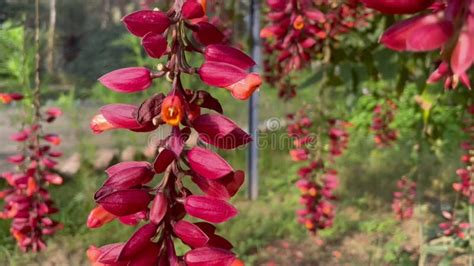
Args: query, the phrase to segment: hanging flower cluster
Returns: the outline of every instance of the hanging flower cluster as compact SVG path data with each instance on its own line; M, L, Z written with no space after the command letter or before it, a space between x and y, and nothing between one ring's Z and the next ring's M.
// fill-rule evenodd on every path
M52 122L62 114L61 110L53 107L40 114L38 121L11 135L9 140L19 143L21 147L21 153L7 157L7 161L15 167L14 171L2 173L0 176L9 184L7 189L0 191L0 198L4 200L3 210L0 214L0 219L12 219L10 231L22 251L39 251L45 248L44 236L49 235L62 228L60 224L49 217L57 211L47 189L48 185L62 185L63 178L52 170L58 163L54 160L63 154L51 147L61 144L59 135L43 133L43 124Z
M145 223L124 243L110 244L99 248L91 246L88 251L88 257L95 265L229 265L236 260L230 243L216 233L215 223L222 223L236 216L239 211L227 201L237 193L244 180L244 172L234 169L218 154L204 147L187 148L185 144L193 129L198 133L200 142L224 149L233 149L251 141L251 137L224 115L220 103L206 91L185 89L181 82L181 74L197 75L205 84L226 89L237 99L245 100L262 84L259 75L247 71L256 64L251 58L239 50L221 43L223 39L217 28L205 20L205 1L187 0L177 0L167 13L156 10L141 10L123 17L123 21L126 27L133 35L142 38L142 45L149 56L157 59L166 56L166 63L158 65L158 71L154 72L144 67L135 67L116 70L98 79L106 88L123 93L132 93L148 89L155 78L164 77L171 81L171 88L167 95L159 93L147 99L139 106L124 104L112 104L104 106L91 122L91 128L96 133L119 128L139 132L150 132L165 124L172 127L171 133L156 146L157 154L154 162L135 161L119 163L106 170L108 178L94 196L98 205L89 215L88 226L95 228L117 219L124 224L134 225L141 221ZM198 68L191 67L186 59L187 52L203 56L205 62ZM176 254L174 242L178 238L191 249L184 255ZM196 195L184 186L184 178L189 178L205 195ZM206 222L191 222L185 219L187 215ZM159 174L161 178L156 186L149 185ZM201 113L203 109L216 111L211 113Z
M453 189L461 195L462 199L465 199L469 205L474 204L474 193L473 170L474 159L473 161L474 149L473 143L474 137L474 105L467 106L467 116L464 120L465 127L464 130L469 138L461 144L461 148L466 152L462 155L461 160L465 165L464 167L457 170L456 173L460 179L460 182L453 183ZM472 229L469 223L463 219L463 211L459 211L454 208L451 212L447 211L442 211L442 216L446 221L439 224L439 227L442 231L443 235L448 236L452 236L460 239L464 239L469 230Z
M287 116L290 121L287 128L289 137L294 138L294 143L295 149L289 151L293 161L303 161L308 162L307 166L303 166L297 172L299 180L295 183L301 193L300 202L304 207L296 212L298 222L304 225L309 232L316 233L318 231L332 226L335 215L335 206L334 202L336 198L333 192L337 189L339 182L336 170L329 168L324 164L322 150L322 143L316 143L316 147L312 147L315 141L321 142L323 139L314 134L313 122L303 109L294 114ZM327 156L329 162L334 162L334 158L340 156L347 147L349 139L349 135L346 130L349 125L348 123L340 120L328 119L328 127L327 140L329 147Z
M329 153L331 156L333 158L341 156L347 148L349 141L349 134L347 128L351 126L351 124L345 121L339 120L331 119L327 122L329 122Z
M447 221L439 224L439 227L442 231L445 236L453 236L457 237L461 239L464 239L468 230L469 230L470 226L468 222L465 222L457 218L455 214L447 211L443 211L442 214L443 218Z
M267 15L268 25L262 29L260 34L265 40L264 45L267 56L265 63L266 80L271 84L280 88L280 97L291 98L296 94L295 87L292 83L289 74L306 66L312 60L323 56L324 50L329 48L332 42L336 42L339 36L352 30L367 25L367 18L370 14L358 5L359 0L342 1L338 4L329 0L320 0L316 1L306 0L266 0L269 10Z
M450 0L444 1L424 0L405 0L401 1L383 0L362 0L367 6L386 14L418 14L408 19L398 22L387 29L380 39L381 43L392 50L420 52L440 50L440 62L438 67L428 79L427 83L435 83L443 79L445 88L450 89L456 88L460 80L466 87L470 88L470 82L467 73L474 61L474 0Z
M472 165L470 165L469 170L465 169L457 169L456 173L460 179L460 182L453 183L453 187L455 191L466 197L470 203L470 204L474 204L474 182L472 176Z
M335 216L335 206L333 202L336 198L334 195L334 190L339 186L339 181L335 170L325 168L322 161L312 161L309 166L301 168L298 172L299 178L296 184L301 193L300 204L304 206L303 209L297 210L297 216L298 222L304 225L310 232L315 233L319 230L331 227Z
M383 147L390 146L397 138L397 130L390 128L390 125L393 121L395 117L395 113L397 106L392 101L388 100L383 104L376 105L373 111L373 115L371 129L374 133L374 141L378 147Z
M295 149L290 150L290 155L293 161L297 162L300 161L305 161L309 159L310 151L308 147L315 139L311 131L313 124L311 120L304 111L305 110L301 110L296 114L291 114L286 117L292 122L288 124L287 129L288 135L292 138Z
M392 209L396 217L400 221L409 219L413 216L416 194L416 183L404 175L399 181L398 179L397 186L398 190L393 193Z
M456 173L460 179L460 182L453 183L453 189L457 192L466 197L470 204L474 204L474 139L474 105L467 108L468 117L464 120L465 126L464 131L469 135L469 139L461 144L461 148L466 152L461 158L461 160L466 166L457 170Z

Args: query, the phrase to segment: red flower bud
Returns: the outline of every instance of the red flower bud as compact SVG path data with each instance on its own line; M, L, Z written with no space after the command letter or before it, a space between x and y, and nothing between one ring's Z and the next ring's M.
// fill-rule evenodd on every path
M188 196L185 200L184 206L187 213L192 216L198 218L214 223L221 223L226 221L237 215L238 211L230 204L223 200L208 197L204 196L196 196Z
M131 93L135 92L142 91L150 87L152 83L152 79L150 70L142 67L130 67L116 70L104 75L99 78L100 83L111 90L116 91L122 93Z
M186 265L193 266L230 266L235 259L235 255L231 252L225 249L204 247L200 248L194 249L188 252L184 257Z
M435 0L361 0L368 8L372 8L386 14L409 14L416 13L423 10L427 9Z
M221 157L217 154L211 151L204 148L199 147L195 147L188 152L187 156L191 169L199 175L209 179L218 179L223 177L233 172L232 167Z
M167 199L165 194L159 191L156 195L151 208L150 213L150 221L156 224L160 224L163 218L166 214L168 210L168 204Z
M130 189L126 190L121 190L110 193L103 196L97 199L96 202L102 206L105 210L117 216L124 216L133 214L138 212L147 208L148 205L151 200L151 198L147 191L139 189Z
M60 145L61 143L61 139L58 135L54 134L48 134L43 137L43 139L49 142L54 145Z
M215 146L222 149L232 149L240 146L246 144L252 140L250 136L231 120L224 116L219 114L205 114L200 116L193 121L193 126L198 133L201 140L207 143Z
M191 223L184 220L180 220L173 227L175 234L185 243L189 245L193 248L197 248L205 246L209 240L209 237L196 225Z
M183 17L186 19L194 19L203 17L205 14L204 6L196 0L186 0L182 8Z
M125 16L122 20L126 27L132 34L136 36L141 37L145 36L147 33L152 32L160 34L164 32L170 25L170 21L166 14L162 12L158 11L150 10L140 10Z
M452 36L453 28L451 22L442 19L436 14L430 14L428 15L421 15L399 22L388 28L382 36L380 42L391 49L399 51L429 51L439 48L444 45L447 40Z
M152 243L150 238L153 238L157 232L158 226L152 223L148 223L143 226L134 233L132 237L128 240L120 252L118 259L119 261L132 259L135 255L139 254L145 247Z
M193 34L194 38L198 41L205 46L213 44L217 44L222 43L225 37L217 28L217 27L212 24L207 22L202 21L195 24L193 25L197 27L197 28Z
M151 58L155 58L157 59L161 57L166 51L167 47L167 42L166 38L159 34L152 32L150 32L144 36L142 40L142 45L147 53Z
M109 176L109 178L104 182L104 186L112 187L116 189L124 189L133 187L145 184L151 181L154 175L153 169L150 163L146 162L137 162L134 161L130 162L123 162L115 165L107 169L106 171Z

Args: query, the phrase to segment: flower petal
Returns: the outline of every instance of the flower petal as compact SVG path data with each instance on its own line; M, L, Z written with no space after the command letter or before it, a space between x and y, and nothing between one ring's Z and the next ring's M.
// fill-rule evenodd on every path
M185 209L188 214L194 217L202 219L209 222L216 223L221 223L226 221L237 215L239 213L235 207L223 200L208 197L204 196L199 196L193 195L186 197L184 205Z
M437 49L443 46L449 39L453 33L453 26L451 22L444 20L440 20L429 24L421 25L412 31L407 41L407 51L429 51Z
M167 199L165 194L159 191L156 195L151 208L150 213L150 221L157 225L160 224L163 218L166 214L168 210L168 204Z
M230 251L224 249L207 247L200 248L194 249L186 253L184 257L184 261L186 262L186 265L193 266L230 266L235 259L235 255Z
M182 13L184 18L187 19L193 19L200 18L204 16L205 16L205 11L204 13L203 6L196 0L187 0L184 4L182 8Z
M239 81L244 79L247 75L246 70L230 64L220 62L216 62L205 62L199 69L199 74L202 81L210 86L214 86L218 87L225 88L232 85Z
M197 248L205 246L209 240L209 237L197 226L191 223L184 220L180 220L173 227L175 234L185 243L193 248Z
M163 37L163 35L152 32L150 32L144 36L142 40L142 45L144 48L146 52L151 58L155 58L157 59L159 58L166 52L167 48L167 41L165 37Z
M153 238L157 232L158 225L152 223L148 223L143 226L134 233L132 237L128 240L122 249L118 257L118 261L123 261L132 259L135 255L139 253L145 247L151 244L151 238Z
M193 34L194 38L199 42L204 45L204 46L213 44L222 43L225 37L217 28L217 27L210 23L201 21L196 24L197 28Z
M206 47L204 52L205 56L205 60L209 62L220 62L229 64L244 69L248 69L256 64L253 59L243 52L238 49L226 45L218 44L214 44Z
M427 9L435 0L362 0L363 3L369 8L375 9L383 13L388 14L412 14Z
M155 173L152 169L151 165L147 162L129 161L131 162L122 162L113 166L106 170L107 173L110 173L109 178L105 181L104 186L112 187L118 189L124 189L133 187L145 184L151 181Z
M232 166L221 157L217 154L207 149L199 147L195 147L188 152L187 156L191 169L199 175L209 179L218 179L223 177L233 172Z
M196 118L192 123L194 128L199 134L200 139L207 143L215 146L222 149L233 149L242 145L246 144L252 140L251 136L249 135L239 127L232 121L226 117L222 115L218 114L205 114Z
M116 70L104 75L99 78L100 83L106 87L114 91L122 93L132 93L145 90L151 86L152 82L151 71L143 67L130 67Z
M154 32L160 34L164 32L168 28L170 24L170 20L165 13L159 11L149 10L140 10L142 11L137 11L125 16L122 20L128 30L134 35L141 37L145 36L148 32Z
M467 71L470 67L474 61L474 36L467 31L462 31L459 36L459 38L451 57L451 67L454 73L460 75Z
M121 190L112 192L101 197L95 201L102 206L105 210L117 216L124 216L133 214L147 208L148 205L151 200L151 198L147 191L139 189L131 189L127 190Z

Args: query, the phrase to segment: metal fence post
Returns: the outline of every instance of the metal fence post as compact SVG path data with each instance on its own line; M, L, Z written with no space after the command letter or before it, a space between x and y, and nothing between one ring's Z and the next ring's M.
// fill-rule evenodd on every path
M249 130L253 140L249 145L248 156L248 196L250 200L256 200L258 196L259 183L258 168L258 129L259 113L258 111L259 95L258 91L251 96L249 103ZM262 63L262 53L260 35L260 0L251 0L250 7L249 29L251 34L250 38L251 48L251 55L257 64L252 69L253 72L260 72Z

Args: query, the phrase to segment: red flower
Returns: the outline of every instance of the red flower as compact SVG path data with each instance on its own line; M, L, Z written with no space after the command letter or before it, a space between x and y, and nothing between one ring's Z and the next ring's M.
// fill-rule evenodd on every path
M155 148L157 154L153 162L123 162L106 169L108 177L94 197L98 206L89 214L88 227L95 228L116 219L125 224L136 224L142 220L146 221L130 238L127 242L108 245L98 248L92 246L88 251L88 257L93 265L176 265L185 263L189 265L229 265L236 259L231 250L233 245L215 233L215 227L207 223L192 223L182 220L188 215L214 223L224 222L236 216L239 211L227 201L237 193L244 180L244 173L234 169L216 153L200 147L188 148L185 144L193 129L198 132L200 140L220 148L233 149L250 141L250 136L229 119L220 114L202 114L204 108L223 113L221 104L207 92L182 88L181 76L198 74L205 83L230 90L235 97L241 99L248 98L261 83L259 75L246 73L248 69L255 64L252 59L237 49L220 44L223 34L205 20L205 1L189 0L175 3L168 12L146 10L138 11L124 17L123 21L130 32L142 39L142 45L150 57L159 58L167 53L167 60L162 69L155 73L145 68L139 67L116 70L100 78L100 82L110 89L124 93L141 91L151 87L153 79L165 76L172 80L172 88L167 97L162 93L151 96L139 105L113 104L102 107L99 114L94 117L90 126L95 133L113 129L125 129L138 132L150 132L165 124L172 127L170 135L162 139ZM191 52L204 51L204 63L197 72L182 55L184 50ZM185 254L177 256L174 245L175 239L180 239L192 249ZM184 178L189 178L207 195L203 196L194 195L185 185ZM157 174L163 174L161 181L154 188L149 185ZM195 39L184 46L181 33ZM173 49L168 49L168 38L173 45Z
M148 69L140 67L131 67L113 71L99 78L99 81L106 87L112 90L123 93L131 93L146 90L151 86L152 82L152 78L151 73Z
M397 131L389 127L394 120L395 116L394 112L396 109L396 105L392 102L388 100L383 104L376 105L374 109L373 114L371 129L374 133L374 141L378 147L383 147L390 146L397 138Z
M408 178L404 176L397 182L397 186L399 190L393 193L392 209L396 216L397 220L405 220L411 218L413 215L415 201L416 195L416 183Z
M418 15L408 19L398 22L390 27L381 37L381 43L391 49L399 51L428 51L440 49L440 56L443 60L439 66L428 79L428 83L433 83L445 78L445 89L451 89L456 88L460 80L466 87L470 88L470 83L468 75L466 73L474 62L474 32L473 28L474 14L472 11L472 1L448 1L446 5L433 4L432 13ZM386 13L415 13L423 10L430 6L433 1L426 0L414 1L384 1L364 0L368 6L379 10Z
M292 1L266 0L269 10L266 15L267 25L260 31L260 37L265 39L264 46L266 55L264 68L266 76L266 80L280 89L280 96L288 99L296 95L296 86L292 80L292 73L305 67L313 59L327 57L327 49L331 47L332 43L338 43L338 36L349 32L354 28L362 27L366 24L366 20L369 15L367 10L357 6L358 1L304 1L300 0Z
M410 14L425 10L435 1L433 0L361 0L367 7L375 9L383 13L390 14Z
M242 52L234 48L222 45L214 44L206 47L205 52L205 61L199 70L200 77L206 84L223 88L229 90L236 99L245 100L250 97L255 90L259 88L262 82L260 77L258 74L252 73L248 74L247 70L255 64L253 60Z
M32 124L27 126L21 131L12 135L10 140L25 143L22 153L8 157L7 161L12 164L19 165L17 172L11 172L3 173L2 176L10 187L0 192L0 198L4 199L3 209L0 213L0 219L12 219L11 232L21 250L26 251L40 251L46 247L44 240L45 235L50 235L62 228L61 224L49 218L50 215L58 211L55 207L47 190L48 185L60 185L63 181L62 177L56 174L51 173L46 169L54 167L56 163L52 158L60 157L61 153L57 151L51 151L50 144L59 145L61 141L58 135L54 134L44 134L39 130L42 124L52 122L51 117L57 117L61 110L57 108L50 108L44 114L40 113ZM38 110L41 106L35 106Z

